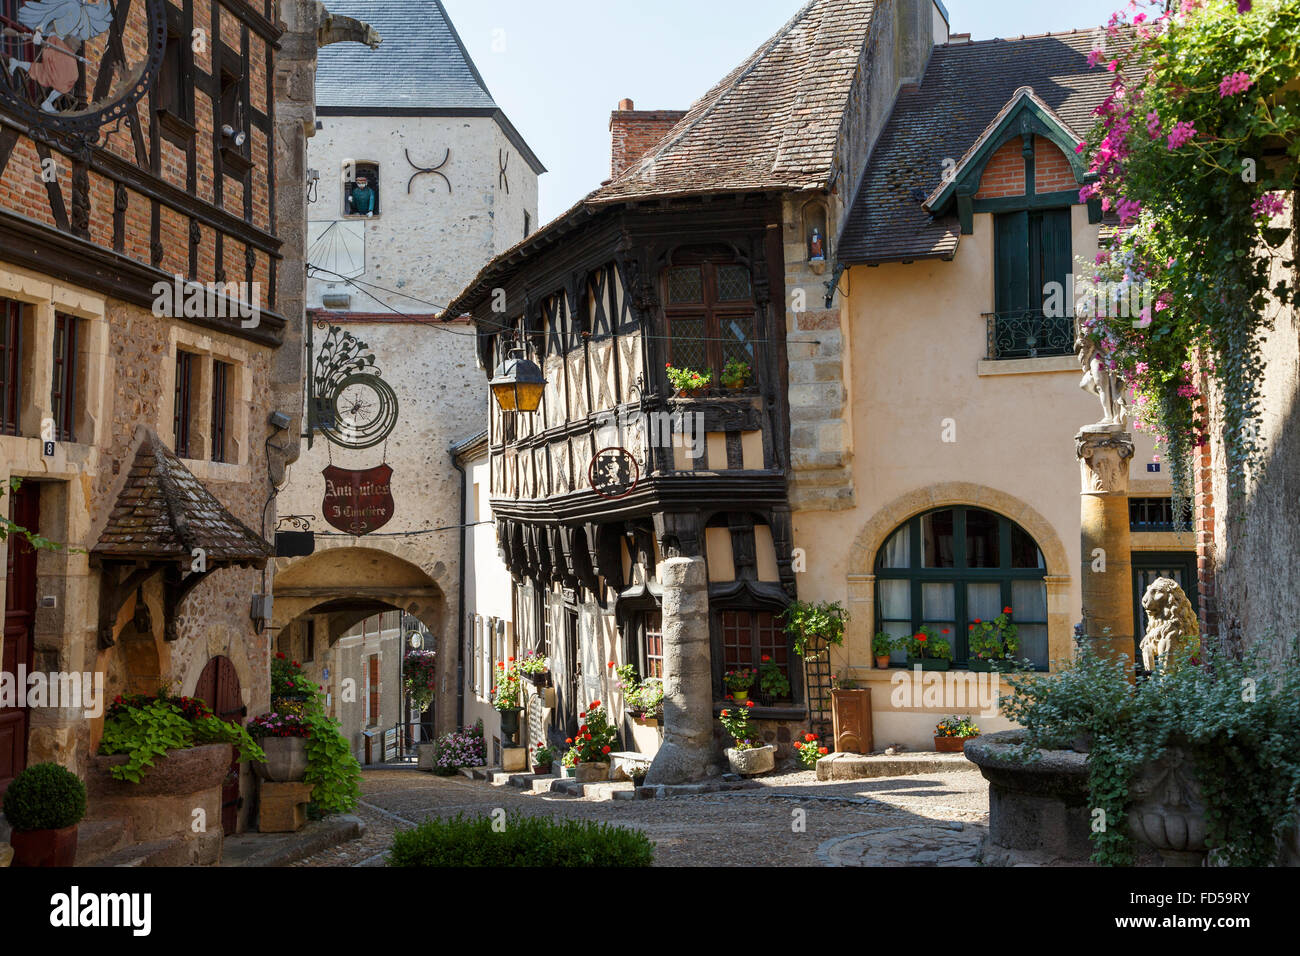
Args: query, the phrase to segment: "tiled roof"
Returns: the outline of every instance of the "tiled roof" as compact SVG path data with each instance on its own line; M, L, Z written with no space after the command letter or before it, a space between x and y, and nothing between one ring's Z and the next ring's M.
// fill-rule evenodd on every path
M154 431L145 428L123 487L91 555L100 559L179 560L189 564L194 548L202 548L209 566L223 564L251 564L260 568L272 553L271 545L227 511L221 504L158 437Z
M652 152L592 195L588 201L598 203L653 197L762 189L798 189L824 187L829 180L843 112L859 64L875 5L873 0L811 0L782 29L696 103Z
M358 43L336 43L321 48L318 55L316 95L317 107L353 107L427 110L473 108L492 110L497 106L439 0L327 0L326 6L331 14L350 16L373 26L383 40L377 51Z
M1091 30L1008 40L1002 39L936 46L921 85L901 91L890 118L872 154L838 244L837 258L848 263L951 256L958 243L959 227L955 214L933 219L921 206L940 184L947 158L955 163L964 157L1023 86L1031 88L1035 97L1081 139L1093 126L1095 109L1109 93L1112 75L1102 68L1088 67L1087 59L1095 39L1105 31Z

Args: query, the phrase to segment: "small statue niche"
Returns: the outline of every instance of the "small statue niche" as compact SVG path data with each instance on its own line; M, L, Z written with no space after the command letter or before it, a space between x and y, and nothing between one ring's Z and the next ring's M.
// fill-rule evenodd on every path
M819 273L824 270L828 255L826 208L822 201L814 200L803 207L803 233L805 240L807 260L814 270Z

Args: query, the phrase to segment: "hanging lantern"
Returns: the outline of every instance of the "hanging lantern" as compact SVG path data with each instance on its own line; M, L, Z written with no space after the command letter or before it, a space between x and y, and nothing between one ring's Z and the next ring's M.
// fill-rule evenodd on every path
M539 406L546 382L541 369L534 363L526 358L522 349L516 347L511 349L509 357L498 367L489 385L500 408L505 411L535 412Z

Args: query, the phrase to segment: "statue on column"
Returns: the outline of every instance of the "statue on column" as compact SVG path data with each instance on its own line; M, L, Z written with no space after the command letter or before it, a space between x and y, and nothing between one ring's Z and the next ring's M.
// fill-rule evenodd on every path
M1074 347L1084 374L1079 386L1084 390L1097 395L1101 403L1103 418L1093 426L1088 426L1084 431L1123 431L1129 415L1124 386L1116 372L1105 367L1093 342L1080 332L1076 334Z

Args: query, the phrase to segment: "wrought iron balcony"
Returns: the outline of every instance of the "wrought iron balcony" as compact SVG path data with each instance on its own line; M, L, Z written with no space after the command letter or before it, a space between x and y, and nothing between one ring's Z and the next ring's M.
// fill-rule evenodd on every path
M987 324L987 357L991 360L998 360L1068 355L1074 351L1075 321L1071 316L1047 317L1042 310L1018 310L1006 312L984 314Z

